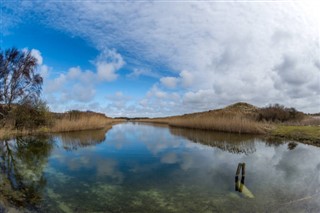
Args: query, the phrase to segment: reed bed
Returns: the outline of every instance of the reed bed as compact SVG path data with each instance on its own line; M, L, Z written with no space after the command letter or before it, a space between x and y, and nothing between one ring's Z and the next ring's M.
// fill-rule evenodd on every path
M237 117L202 117L178 118L172 119L169 123L169 125L179 127L199 129L208 130L212 130L225 132L240 133L262 134L266 133L267 128L266 124L260 123L246 118L235 116Z
M88 115L82 114L84 115L81 115L76 118L70 118L66 116L62 118L56 119L55 120L50 132L61 132L80 131L85 130L100 129L104 128L109 125L113 124L113 119L105 117L106 116L96 115Z
M170 117L166 118L141 120L141 121L146 122L166 124L170 125L170 126L187 128L194 129L211 130L224 132L237 133L263 134L264 134L271 128L269 124L263 122L259 122L241 115L231 115L225 114L227 115L195 116L180 116Z
M320 126L320 116L305 116L301 121L289 122L283 123L287 125L302 126Z
M258 112L258 108L252 105L244 103L237 103L227 107L223 109L212 110L204 112L188 114L177 116L160 118L148 119L142 120L145 122L161 123L165 123L171 126L195 129L209 130L225 132L234 133L264 134L271 130L272 126L270 123L265 122L257 120Z

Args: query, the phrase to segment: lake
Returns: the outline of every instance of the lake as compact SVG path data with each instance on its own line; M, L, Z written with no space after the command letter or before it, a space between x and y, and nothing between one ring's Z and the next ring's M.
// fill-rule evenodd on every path
M47 136L25 137L0 142L0 212L5 212L7 208L22 212L146 212L257 212L320 212L320 148L290 141L268 141L258 136L231 134L176 128L170 128L166 126L134 123L124 123L113 126L111 130L85 131Z

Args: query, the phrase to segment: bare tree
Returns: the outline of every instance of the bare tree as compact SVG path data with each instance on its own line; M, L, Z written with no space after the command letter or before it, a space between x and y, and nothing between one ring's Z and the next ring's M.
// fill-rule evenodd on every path
M18 103L26 99L34 99L38 98L41 92L43 81L42 77L38 74L35 73L37 65L37 59L33 56L32 56L30 51L19 50L15 48L11 48L4 51L0 50L0 103L4 104L6 111L10 111L13 103Z

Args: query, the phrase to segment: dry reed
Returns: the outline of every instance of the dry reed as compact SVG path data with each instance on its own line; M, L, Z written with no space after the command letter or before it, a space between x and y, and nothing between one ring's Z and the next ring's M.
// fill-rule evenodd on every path
M113 123L113 119L105 117L106 116L96 115L87 115L83 114L76 118L68 118L67 116L62 118L56 119L55 120L50 132L60 132L79 131L84 130L101 129Z
M207 130L212 130L226 132L241 133L245 133L262 134L266 132L266 125L246 118L236 116L234 117L198 117L182 118L178 118L172 119L169 123L169 125L178 127L191 128Z
M256 120L257 114L257 109L253 106L246 104L237 104L227 108L198 113L188 114L180 116L167 117L161 118L148 119L140 120L145 122L160 123L165 123L171 126L187 128L209 130L234 133L242 133L259 134L263 134L270 130L271 125L264 122L259 122Z
M320 116L305 116L301 121L291 122L286 122L285 124L291 125L302 126L320 126Z

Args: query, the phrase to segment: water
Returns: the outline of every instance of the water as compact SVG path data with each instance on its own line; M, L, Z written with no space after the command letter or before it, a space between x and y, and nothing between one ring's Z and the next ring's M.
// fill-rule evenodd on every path
M226 134L130 123L116 125L106 133L102 130L49 136L32 137L0 142L0 162L1 166L0 185L0 213L13 208L17 211L24 212L178 212L320 212L320 151L318 147L284 141L266 141L258 137L246 135ZM235 181L236 171L239 163L245 163L245 176L238 175L238 182Z

